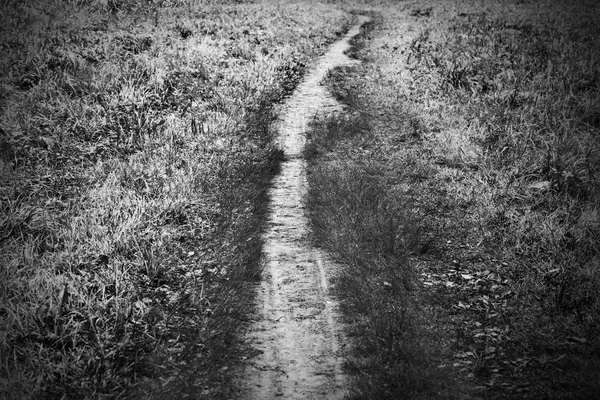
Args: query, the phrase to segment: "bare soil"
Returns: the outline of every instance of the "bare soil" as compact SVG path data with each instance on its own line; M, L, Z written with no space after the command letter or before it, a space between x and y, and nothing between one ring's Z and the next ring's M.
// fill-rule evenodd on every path
M289 399L342 399L347 393L346 378L342 370L340 350L345 342L343 328L338 311L338 303L329 290L329 283L336 272L336 266L323 251L311 245L307 218L303 202L307 187L306 166L302 153L306 140L305 132L308 123L318 114L341 112L342 107L321 84L328 71L336 67L357 63L344 53L350 48L349 40L359 33L360 26L369 19L361 16L357 24L339 41L332 45L328 52L317 60L283 107L279 130L279 142L285 153L285 161L270 190L270 214L264 238L264 269L262 283L258 289L256 318L249 331L247 339L256 350L256 355L248 360L244 376L245 397L252 399L284 398Z

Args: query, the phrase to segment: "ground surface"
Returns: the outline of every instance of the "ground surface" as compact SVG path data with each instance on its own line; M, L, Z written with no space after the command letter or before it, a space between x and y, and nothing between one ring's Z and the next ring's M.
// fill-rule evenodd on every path
M586 0L458 0L378 1L172 0L26 0L0 3L0 398L20 400L344 398L353 399L600 399L600 154L600 3ZM343 53L362 13L372 18L350 42L351 61Z
M356 63L343 53L350 48L349 39L358 34L360 25L368 20L363 16L341 41L335 43L310 69L293 94L285 103L279 131L279 142L283 149L285 159L270 191L270 212L264 246L265 264L262 284L258 293L259 314L249 333L249 340L258 354L248 360L247 381L249 399L268 399L280 396L287 399L341 399L345 397L348 384L342 372L340 345L344 339L336 300L328 289L331 275L336 273L335 266L322 251L311 245L304 202L307 187L306 166L303 154L307 124L318 114L324 115L341 111L341 106L320 83L332 68Z

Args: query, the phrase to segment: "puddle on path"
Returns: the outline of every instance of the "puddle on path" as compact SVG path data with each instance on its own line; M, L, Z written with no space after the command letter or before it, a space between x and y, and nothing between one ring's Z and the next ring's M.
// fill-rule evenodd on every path
M286 155L280 175L276 178L270 192L270 214L264 245L265 265L262 283L258 293L258 316L249 333L247 339L259 354L248 361L243 383L246 399L343 399L347 393L347 387L341 365L340 346L343 341L336 300L329 295L328 284L335 267L321 251L311 246L308 234L308 221L304 211L303 198L306 192L306 164L302 156L307 125L316 114L338 112L343 108L320 83L331 68L356 63L343 53L349 49L349 39L359 33L359 27L370 19L359 16L359 22L339 41L332 45L327 53L319 58L284 106L279 131L279 141Z

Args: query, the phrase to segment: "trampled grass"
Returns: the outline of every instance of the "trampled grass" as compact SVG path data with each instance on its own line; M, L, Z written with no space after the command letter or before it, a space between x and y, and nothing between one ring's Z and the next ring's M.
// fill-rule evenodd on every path
M0 238L0 397L9 399L42 398L166 398L188 394L208 398L235 398L232 373L246 351L237 339L252 311L252 285L259 278L260 232L266 205L265 191L282 155L272 142L275 107L298 81L308 60L323 51L349 24L349 16L331 6L315 3L310 9L294 4L183 1L157 2L111 1L36 1L2 2L0 13L2 56L0 62L0 192L2 208Z
M596 3L527 2L430 2L383 5L373 27L355 42L354 54L365 61L363 66L332 73L328 85L348 107L348 115L315 124L307 156L311 158L309 203L317 239L350 265L337 286L356 343L348 357L349 370L355 374L355 398L595 398L600 392L598 348L599 310L598 270L600 261L599 185L598 64L598 9Z

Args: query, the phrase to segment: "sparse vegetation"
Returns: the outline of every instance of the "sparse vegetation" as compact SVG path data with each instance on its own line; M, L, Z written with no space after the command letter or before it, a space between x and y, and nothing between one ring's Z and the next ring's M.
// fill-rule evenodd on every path
M355 376L355 398L596 398L600 393L599 362L600 294L598 276L600 265L600 163L598 55L599 6L591 2L427 2L390 4L355 43L354 54L366 62L360 67L333 72L327 84L348 107L348 114L315 123L311 134L308 202L317 243L325 246L349 265L336 285L355 344L348 353L348 371Z
M266 205L265 191L282 155L272 142L272 123L277 106L299 79L307 62L344 31L350 16L328 5L316 4L309 10L293 4L184 1L3 1L0 12L2 57L0 61L0 192L2 212L0 226L0 396L4 399L169 397L189 395L205 398L234 398L233 367L247 351L237 339L251 311L252 284L259 278L260 232Z

